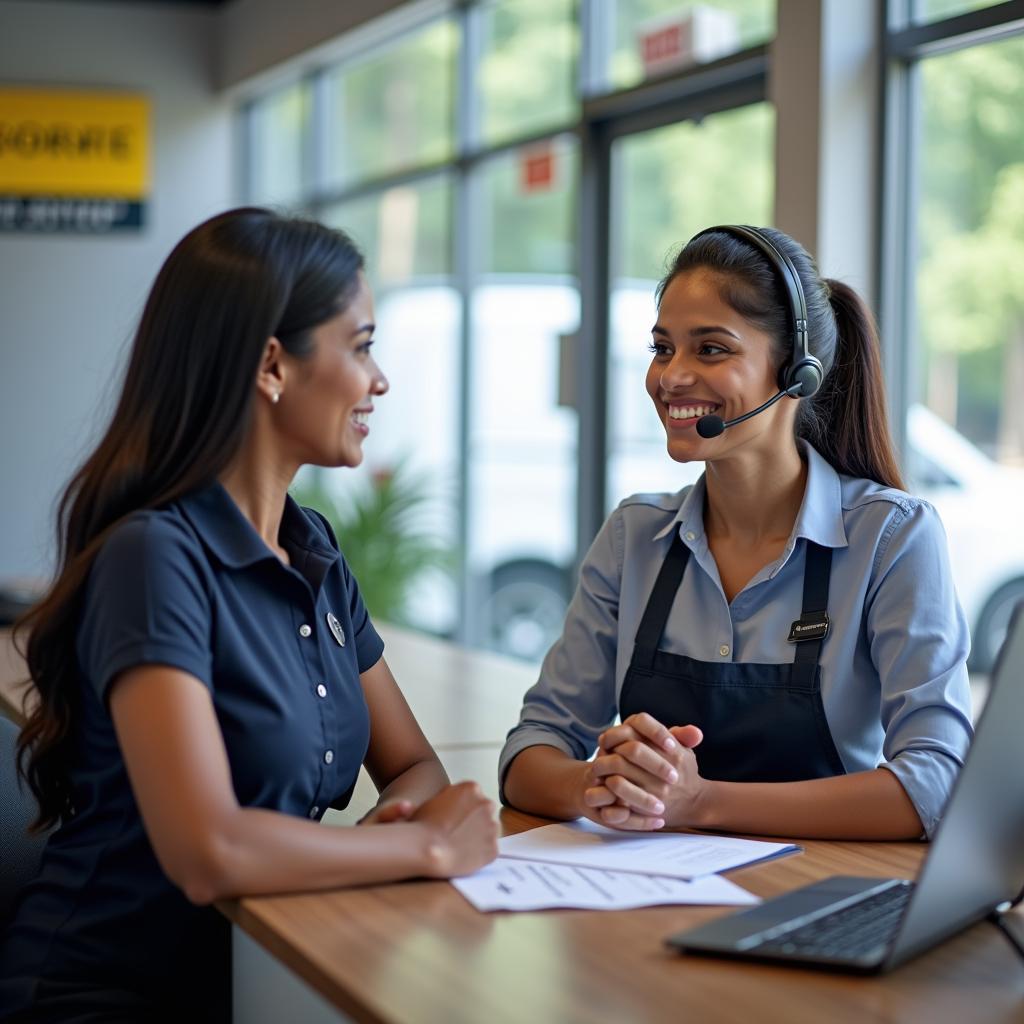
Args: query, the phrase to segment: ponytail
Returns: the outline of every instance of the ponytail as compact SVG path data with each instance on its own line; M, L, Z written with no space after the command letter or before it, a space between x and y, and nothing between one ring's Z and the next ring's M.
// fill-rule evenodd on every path
M805 406L797 426L798 435L806 438L839 473L870 479L886 486L904 489L889 427L878 336L874 318L856 292L845 283L825 278L823 282L835 318L837 338L834 360L820 390Z

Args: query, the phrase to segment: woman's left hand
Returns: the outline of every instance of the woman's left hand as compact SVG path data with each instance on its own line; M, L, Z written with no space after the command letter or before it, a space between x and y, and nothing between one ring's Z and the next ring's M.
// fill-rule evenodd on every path
M592 774L599 783L586 791L585 800L590 807L598 808L601 821L612 827L620 827L639 813L651 813L643 810L653 796L665 809L657 816L664 820L666 826L691 826L697 823L697 811L705 788L693 749L701 742L703 735L698 727L690 725L667 728L647 714L632 715L622 723L605 731L599 739L599 754L593 763ZM644 772L629 771L627 779L618 768L624 762L630 766L647 766L654 752L674 769L674 778L663 778ZM637 778L644 778L644 786L637 785Z
M372 809L358 821L356 825L385 824L410 820L416 808L412 801L405 799L401 799L379 804Z

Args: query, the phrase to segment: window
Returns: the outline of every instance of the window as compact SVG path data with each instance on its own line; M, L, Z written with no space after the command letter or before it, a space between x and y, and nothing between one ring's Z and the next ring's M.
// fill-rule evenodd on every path
M909 193L917 199L911 210L912 261L907 268L908 322L914 326L907 425L908 465L912 486L934 502L946 527L958 592L973 633L972 668L987 672L1003 638L1012 608L1024 595L1024 537L1019 528L1019 509L1024 506L1024 412L1020 397L1024 383L1024 165L1024 138L1020 131L1020 112L1024 107L1024 33L975 42L980 37L941 40L942 22L932 30L931 51L909 52L906 69L914 102L914 148L904 154L913 173ZM932 2L917 7L938 16L987 5Z
M370 55L327 72L327 120L330 140L327 175L329 186L340 187L380 175L444 161L453 154L452 114L458 34L453 23L445 18Z
M250 194L254 202L286 205L298 202L303 197L306 187L305 142L308 136L310 111L309 92L306 83L297 83L253 104L250 115L250 157L248 163L250 178Z
M482 143L492 144L562 126L575 119L578 111L575 71L578 42L578 27L574 17L574 0L512 0L508 2L482 4L478 11L482 41L481 56L476 70L477 134Z

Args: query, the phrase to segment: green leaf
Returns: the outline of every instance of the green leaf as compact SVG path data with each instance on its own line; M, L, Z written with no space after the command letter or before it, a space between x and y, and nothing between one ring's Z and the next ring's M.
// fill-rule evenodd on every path
M291 495L302 505L314 508L327 518L335 532L341 549L354 575L371 616L399 624L407 622L408 603L416 585L428 573L452 574L457 566L456 550L443 542L430 527L431 512L434 502L430 478L411 469L404 459L391 471L374 473L368 485L352 493L344 504L323 484L322 479L305 479L293 486Z

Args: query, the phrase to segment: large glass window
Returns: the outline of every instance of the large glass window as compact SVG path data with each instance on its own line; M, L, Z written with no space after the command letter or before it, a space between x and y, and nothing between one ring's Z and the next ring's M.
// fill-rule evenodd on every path
M1020 529L1020 511L1024 504L1024 300L1024 136L1020 129L1020 112L1024 107L1024 35L923 60L916 66L920 88L920 140L918 164L914 290L917 329L917 372L907 431L911 470L934 467L914 480L914 485L937 505L946 527L959 594L973 631L973 667L987 670L1002 638L1013 604L1024 596L1024 534Z
M254 103L250 114L249 189L252 202L287 205L299 202L306 189L305 157L310 115L310 97L307 83L300 82L278 91Z
M413 184L391 188L327 206L322 214L325 220L348 231L363 249L369 278L382 293L414 282L449 274L451 266L450 224L451 218L451 182L448 176L435 176Z
M453 153L453 115L455 63L458 41L456 26L446 18L408 36L360 60L343 64L327 74L328 118L330 137L327 177L329 186L338 187L379 175L446 160Z
M578 39L574 0L509 0L482 4L479 10L482 44L478 68L476 93L478 132L481 141L488 144L537 133L549 128L564 125L576 117L578 109L575 73Z
M677 466L667 457L664 429L644 388L649 359L650 330L656 319L654 292L679 246L699 230L717 223L769 224L771 219L773 172L773 110L763 103L709 116L698 123L686 122L624 137L614 144L612 158L612 287L610 311L607 508L633 492L673 490L696 478L703 465Z

